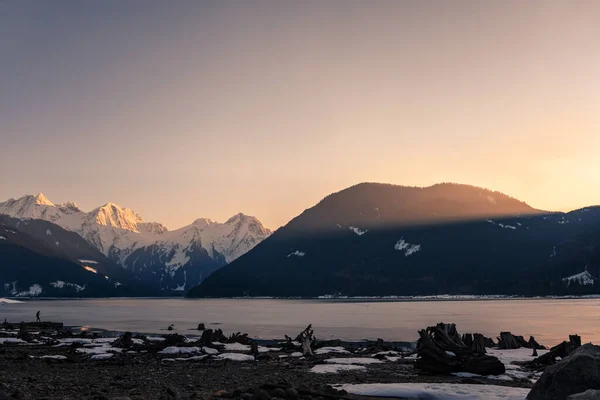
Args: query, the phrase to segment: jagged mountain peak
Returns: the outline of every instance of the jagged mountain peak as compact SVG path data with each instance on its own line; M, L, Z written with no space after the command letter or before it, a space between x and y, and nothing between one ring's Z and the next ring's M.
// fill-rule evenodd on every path
M144 223L143 218L129 208L123 208L111 202L110 202L93 210L89 213L96 223L100 225L123 229L134 232L138 232L138 224Z
M4 203L0 203L0 213L21 219L39 219L51 222L76 233L111 260L125 268L134 270L139 278L159 283L163 289L182 290L198 283L214 270L244 254L271 234L256 218L240 213L230 218L227 223L219 223L206 218L200 218L189 225L171 232L159 222L146 222L134 211L109 202L88 212L84 212L73 202L54 205L41 194L37 196L25 196L17 200L12 199Z
M251 222L258 221L256 217L247 215L241 212L236 214L227 220L226 223L227 224L238 222L240 221L245 222L249 221Z
M214 221L210 220L212 219L204 218L197 218L192 224L192 225L201 229L210 225L214 224Z
M69 202L62 203L58 206L61 208L68 209L68 210L81 212L81 210L77 204L76 202L68 201Z
M35 197L35 204L40 205L54 206L54 205L44 194L40 192Z

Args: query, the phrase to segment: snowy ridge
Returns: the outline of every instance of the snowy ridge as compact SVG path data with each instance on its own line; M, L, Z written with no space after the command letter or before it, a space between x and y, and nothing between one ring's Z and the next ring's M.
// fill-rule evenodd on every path
M563 282L567 283L567 285L571 285L573 282L577 282L579 284L583 286L592 285L594 285L595 279L586 269L586 270L582 272L562 279Z
M420 251L421 249L421 245L413 244L411 244L405 241L404 238L402 238L395 244L394 249L398 251L404 251L405 257L411 256L412 255Z
M0 203L0 213L24 220L29 219L42 219L56 224L65 229L75 232L105 255L120 265L129 269L142 270L149 267L163 269L167 277L173 277L180 268L199 265L193 262L194 254L201 252L221 266L234 260L247 252L271 234L256 218L239 213L222 224L205 218L198 219L190 225L170 232L165 226L157 222L146 222L133 210L121 207L113 203L108 203L87 213L83 211L73 202L55 205L41 193L35 196L28 195ZM187 280L182 288L181 283L168 284L166 288L184 290L200 282ZM142 262L140 266L137 261L151 256L156 257L149 264ZM86 260L81 260L82 263L94 264ZM135 257L130 257L135 252Z

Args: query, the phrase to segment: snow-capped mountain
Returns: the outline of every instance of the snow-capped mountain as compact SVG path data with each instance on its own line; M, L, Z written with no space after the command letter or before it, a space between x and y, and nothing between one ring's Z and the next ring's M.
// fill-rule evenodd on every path
M132 210L112 203L108 203L89 212L84 212L73 202L56 205L40 193L36 196L28 195L0 203L0 213L21 219L42 219L58 225L65 229L75 232L105 255L120 265L137 273L141 279L159 282L162 289L184 290L200 282L215 270L243 255L271 234L257 219L240 213L234 216L224 223L215 222L208 219L198 219L190 225L170 232L164 225L156 222L146 222Z

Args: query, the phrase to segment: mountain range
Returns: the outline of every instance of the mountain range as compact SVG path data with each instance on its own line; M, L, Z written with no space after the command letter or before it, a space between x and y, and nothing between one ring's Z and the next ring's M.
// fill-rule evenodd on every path
M0 220L5 231L0 242L6 252L1 254L0 265L7 266L10 253L10 264L25 264L18 259L18 252L9 252L7 246L24 247L42 257L50 255L55 259L60 259L79 265L78 270L85 271L83 267L106 270L109 277L119 275L121 280L138 284L133 291L153 294L180 293L199 283L214 271L245 253L271 234L257 219L240 213L221 224L202 217L184 228L170 231L162 224L155 222L146 222L132 210L109 202L89 212L84 212L73 202L55 205L41 193L35 196L30 195L0 203ZM25 282L23 276L16 271L13 275L22 277L16 280L3 273L0 277L5 288L5 294L26 293L35 282ZM52 292L50 282L41 288L44 294ZM72 285L85 286L82 282L64 281ZM90 291L79 290L79 295L88 295Z
M422 295L439 294L499 294L542 295L599 292L597 276L600 265L600 207L591 207L566 213L549 212L536 209L507 195L472 186L455 184L440 184L423 188L371 183L363 183L331 195L302 213L246 254L217 271L188 293L190 297L279 296L285 297Z
M566 213L543 211L504 194L473 186L446 183L425 187L411 187L373 183L363 183L330 195L273 233L256 219L239 213L222 224L202 218L185 227L171 231L158 222L146 222L132 210L109 203L85 213L73 202L55 205L42 194L25 196L0 203L0 296L147 296L185 294L189 297L230 297L263 296L297 297L336 296L395 296L455 294L552 295L600 293L600 220L600 208L592 206Z

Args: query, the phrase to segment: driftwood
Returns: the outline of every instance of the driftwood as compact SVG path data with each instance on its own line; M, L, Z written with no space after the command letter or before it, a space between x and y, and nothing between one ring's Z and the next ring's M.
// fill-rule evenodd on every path
M162 346L167 347L172 346L176 346L180 344L187 343L188 339L184 336L174 333L175 334L170 334L165 336L165 340L161 343Z
M211 347L213 343L213 331L212 329L208 329L203 331L201 338L199 340L199 344L203 345L201 346Z
M524 363L523 365L533 369L537 369L544 368L557 362L557 358L563 358L567 357L576 349L581 346L581 338L577 335L569 335L569 341L564 341L558 345L551 348L547 353L540 356L531 361Z
M124 334L115 340L112 344L113 347L122 348L129 348L133 346L132 333L130 332L125 332Z
M474 354L477 354L482 355L486 354L486 339L484 335L477 333L476 332L473 336L473 341L471 347L471 348Z
M485 355L485 337L479 334L467 336L467 341L472 343L468 347L463 341L454 324L439 323L434 327L429 327L418 332L420 337L417 344L418 358L414 365L418 370L436 374L449 374L455 372L468 372L481 375L498 375L505 373L505 367L496 357Z
M314 355L311 347L311 343L314 339L314 332L312 328L312 323L306 329L299 334L296 340L300 342L302 347L302 352L304 356L312 356Z
M500 349L517 349L522 347L521 345L515 336L510 332L501 332L499 337L498 338L498 345Z

